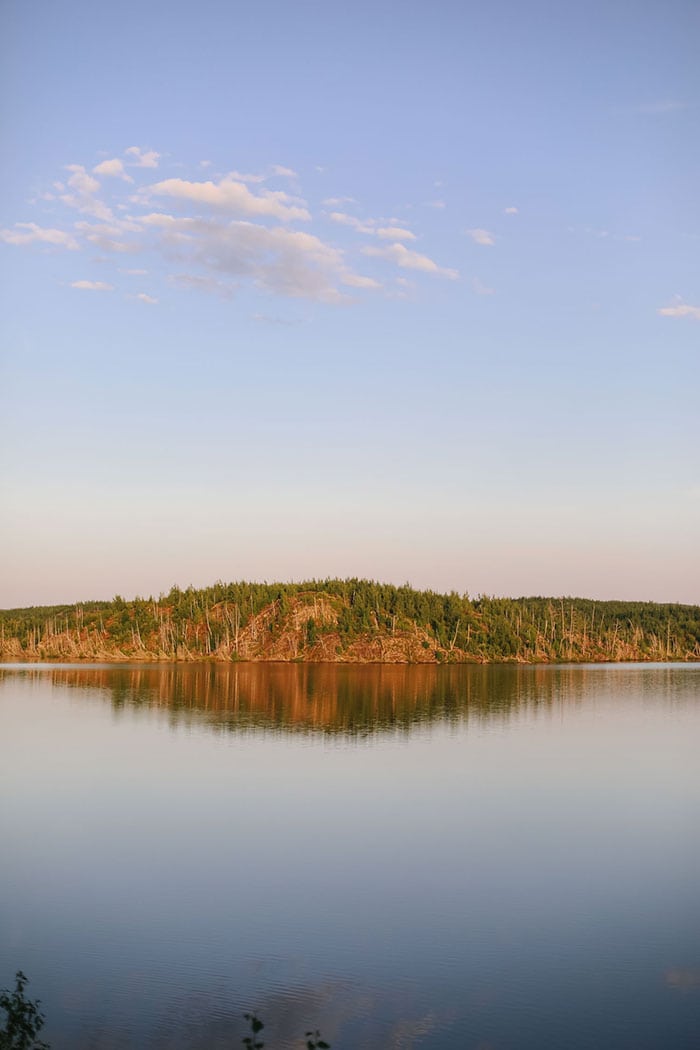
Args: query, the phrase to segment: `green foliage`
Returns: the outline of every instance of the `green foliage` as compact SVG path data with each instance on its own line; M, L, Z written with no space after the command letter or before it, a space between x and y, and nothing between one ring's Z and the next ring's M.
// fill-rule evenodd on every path
M264 1027L262 1021L257 1017L255 1013L251 1014L246 1013L244 1016L249 1025L251 1030L251 1034L243 1038L242 1043L249 1050L261 1050L264 1046L263 1041L258 1039L258 1035Z
M5 1012L6 1016L4 1025L0 1031L0 1050L49 1050L49 1045L36 1037L44 1025L44 1015L39 1011L40 1000L32 1001L25 996L25 989L29 979L21 970L16 972L16 983L14 993L4 989L0 994L0 1006Z
M264 1046L264 1042L258 1038L259 1034L264 1028L263 1022L259 1019L255 1013L251 1014L247 1013L243 1016L250 1026L251 1033L245 1036L242 1040L243 1045L249 1050L263 1050ZM330 1044L325 1041L321 1038L320 1031L318 1029L305 1032L305 1040L306 1050L331 1050Z
M126 600L118 595L113 601L0 611L0 656L7 658L74 660L118 657L177 659L245 659L252 645L260 659L283 633L290 632L298 606L313 606L313 614L302 618L297 649L284 653L286 659L306 658L319 641L333 634L325 651L341 656L356 642L369 645L377 639L401 638L437 661L523 661L678 660L700 659L700 606L635 602L598 602L576 598L471 598L454 592L443 594L353 578L284 583L219 582L201 589L175 587L158 598ZM324 612L315 608L321 600Z
M305 1032L306 1044L307 1050L330 1050L330 1045L321 1038L319 1030Z

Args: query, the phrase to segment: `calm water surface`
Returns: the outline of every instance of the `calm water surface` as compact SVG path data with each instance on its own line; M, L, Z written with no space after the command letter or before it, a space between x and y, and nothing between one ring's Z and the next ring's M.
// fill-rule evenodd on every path
M261 666L21 667L0 667L0 987L22 967L49 1017L45 1035L54 1050L209 1050L240 1046L243 1010L256 1009L266 1022L266 1048L291 1048L306 1029L319 1027L336 1050L426 1047L436 1050L685 1050L700 1044L700 666L644 665L513 668Z

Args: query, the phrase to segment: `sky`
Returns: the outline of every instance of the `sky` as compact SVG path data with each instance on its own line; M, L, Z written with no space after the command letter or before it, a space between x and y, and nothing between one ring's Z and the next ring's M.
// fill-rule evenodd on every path
M700 203L700 7L694 2L420 2L132 2L7 0L0 13L0 105L5 147L0 219L3 300L0 351L0 608L141 595L235 579L278 580L358 576L472 595L560 595L700 603Z

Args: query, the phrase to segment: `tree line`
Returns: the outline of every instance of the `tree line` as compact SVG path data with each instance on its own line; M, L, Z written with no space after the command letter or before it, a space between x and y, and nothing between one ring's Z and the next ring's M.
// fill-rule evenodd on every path
M0 655L6 659L227 659L350 660L356 662L455 662L629 660L700 660L700 606L643 602L599 601L580 598L502 598L435 592L353 578L314 580L296 583L218 582L208 588L176 587L161 596L80 603L0 611Z

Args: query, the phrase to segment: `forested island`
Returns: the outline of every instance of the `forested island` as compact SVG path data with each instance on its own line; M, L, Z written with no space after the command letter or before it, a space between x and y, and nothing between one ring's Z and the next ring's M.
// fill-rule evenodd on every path
M12 661L192 661L196 660L367 663L654 661L700 660L700 606L643 602L599 601L577 598L501 598L438 593L356 579L328 579L294 583L221 583L203 589L173 587L167 595L129 600L116 596L113 600L0 611L0 659Z

